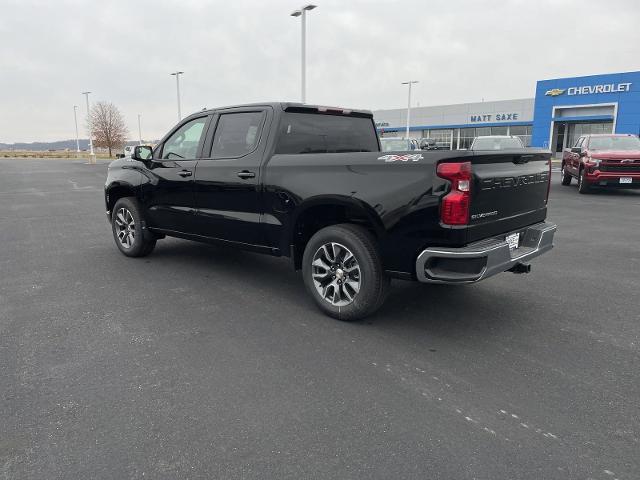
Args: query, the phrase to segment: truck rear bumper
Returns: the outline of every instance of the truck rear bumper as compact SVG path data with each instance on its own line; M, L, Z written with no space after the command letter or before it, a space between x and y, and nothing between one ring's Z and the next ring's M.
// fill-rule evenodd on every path
M518 266L550 250L553 246L553 239L557 226L551 223L543 222L503 235L479 241L460 248L446 248L434 247L428 248L421 252L416 261L416 276L419 281L430 283L474 283L507 270L522 271ZM518 248L510 249L505 237L515 233L520 233L520 240Z

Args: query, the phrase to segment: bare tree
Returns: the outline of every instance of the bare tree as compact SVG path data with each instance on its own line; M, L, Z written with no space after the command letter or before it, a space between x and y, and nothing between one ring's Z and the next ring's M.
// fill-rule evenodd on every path
M121 149L128 135L128 131L121 114L117 107L113 103L100 101L96 103L91 109L90 122L90 128L94 143L98 147L107 148L109 152L110 157L112 153L112 149Z

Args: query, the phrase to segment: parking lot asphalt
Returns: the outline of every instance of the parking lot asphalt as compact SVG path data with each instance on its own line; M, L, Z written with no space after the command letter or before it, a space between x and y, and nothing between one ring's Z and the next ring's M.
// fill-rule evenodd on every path
M300 277L285 260L174 239L162 240L151 257L128 259L116 250L104 213L102 190L107 164L88 165L78 160L2 160L0 171L0 479L252 478L481 479L640 479L640 192L625 191L578 195L575 184L561 188L557 172L553 179L549 219L558 224L555 250L534 261L531 275L503 274L473 286L431 286L394 280L390 298L379 312L364 322L348 324L323 316L308 297Z

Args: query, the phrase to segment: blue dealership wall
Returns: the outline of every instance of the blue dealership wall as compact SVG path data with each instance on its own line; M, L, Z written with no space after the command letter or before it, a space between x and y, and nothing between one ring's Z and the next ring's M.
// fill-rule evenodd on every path
M611 103L618 103L615 133L627 133L640 134L640 72L627 72L622 73L544 80L537 82L534 110L534 118L532 132L532 146L548 148L553 106L591 105ZM605 117L597 116L600 118L579 117L583 120L602 121ZM566 120L577 120L578 118L567 119ZM617 90L612 93L608 90Z

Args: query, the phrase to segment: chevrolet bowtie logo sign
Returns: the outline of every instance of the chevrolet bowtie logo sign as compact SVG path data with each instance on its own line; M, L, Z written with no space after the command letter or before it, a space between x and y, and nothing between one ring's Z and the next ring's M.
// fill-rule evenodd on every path
M563 89L553 88L555 89L553 89L546 91L545 96L558 96L562 94L567 90Z

